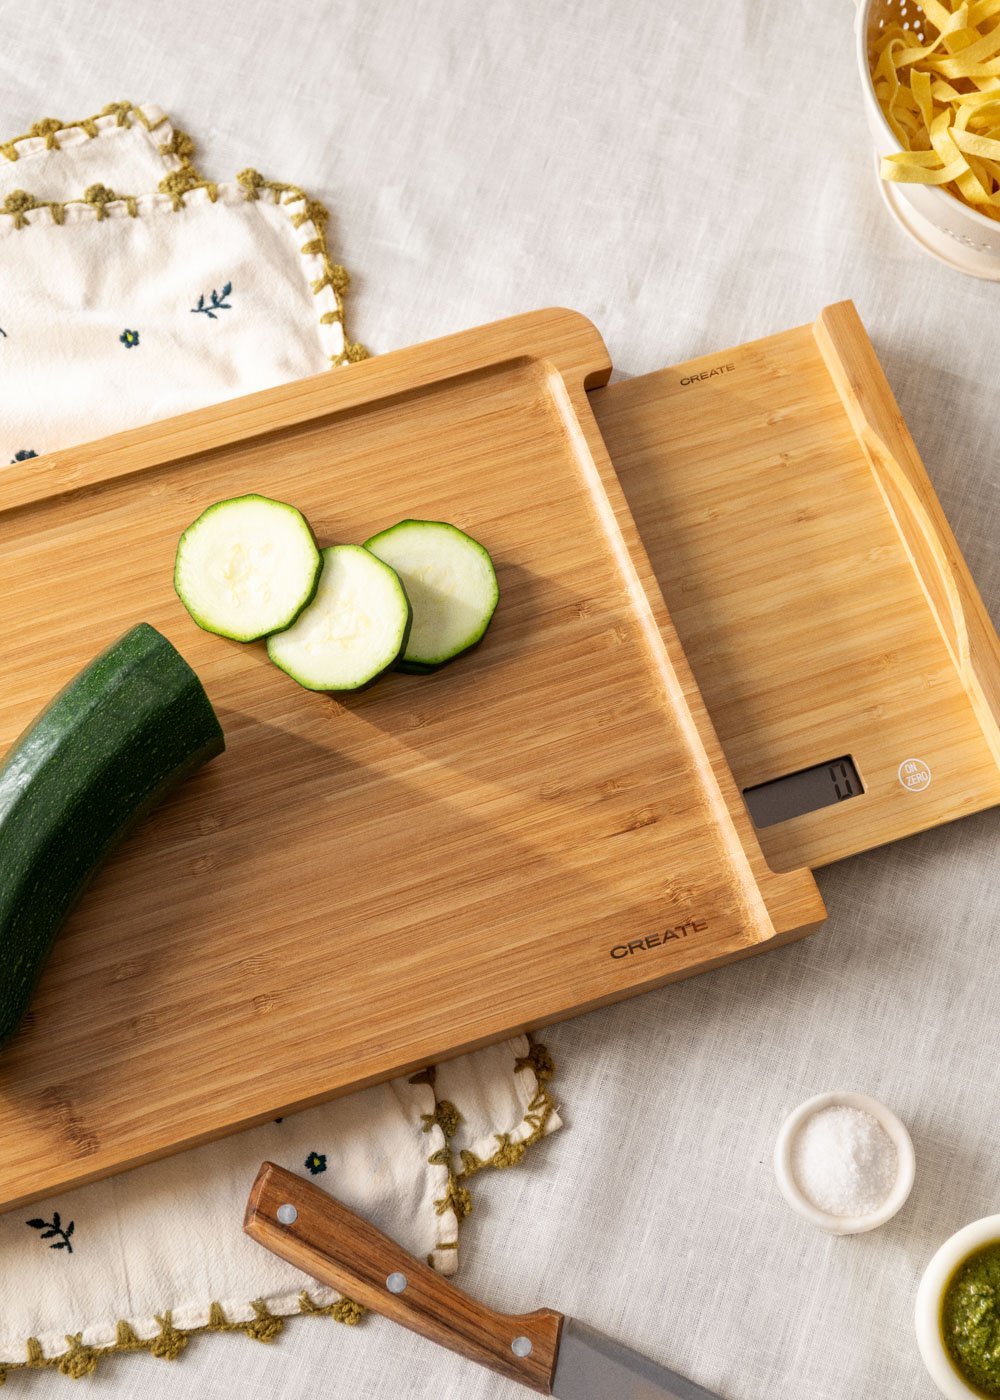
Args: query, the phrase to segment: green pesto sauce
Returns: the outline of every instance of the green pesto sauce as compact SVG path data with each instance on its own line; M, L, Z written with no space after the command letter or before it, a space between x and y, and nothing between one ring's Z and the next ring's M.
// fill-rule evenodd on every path
M1000 1240L976 1250L961 1263L952 1276L943 1294L940 1323L944 1343L953 1365L963 1380L984 1397L1000 1397Z

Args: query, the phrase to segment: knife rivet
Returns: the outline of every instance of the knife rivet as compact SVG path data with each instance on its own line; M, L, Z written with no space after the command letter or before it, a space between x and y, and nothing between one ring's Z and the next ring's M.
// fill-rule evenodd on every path
M530 1355L533 1349L533 1345L531 1339L523 1334L514 1338L511 1344L511 1350L517 1356L522 1358Z
M405 1275L401 1272L393 1272L386 1278L386 1287L392 1294L400 1294L404 1292L408 1285L408 1281Z
M284 1225L291 1225L297 1220L297 1209L292 1203L283 1203L277 1208L276 1215L278 1221Z

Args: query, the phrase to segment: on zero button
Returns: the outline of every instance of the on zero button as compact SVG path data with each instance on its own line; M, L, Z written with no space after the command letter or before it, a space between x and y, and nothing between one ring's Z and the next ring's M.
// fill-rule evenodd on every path
M906 759L899 765L898 774L899 783L905 790L913 792L920 792L928 788L932 780L931 770L926 762L921 759Z

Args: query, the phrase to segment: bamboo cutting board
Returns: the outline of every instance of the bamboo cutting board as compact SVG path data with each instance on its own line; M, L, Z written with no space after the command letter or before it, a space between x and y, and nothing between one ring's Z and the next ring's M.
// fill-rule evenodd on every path
M597 330L573 312L530 314L8 469L0 493L0 752L98 650L140 619L164 631L200 674L225 728L229 749L151 816L98 877L59 939L23 1029L0 1057L0 1209L12 1206L781 942L813 929L825 914L810 874L769 871L695 685L589 407L586 390L606 381L611 366ZM171 591L172 560L179 532L211 501L251 490L293 501L308 515L322 543L363 539L404 516L450 519L484 542L496 562L503 597L481 648L432 677L392 675L364 693L342 698L307 693L267 662L264 652L198 631Z

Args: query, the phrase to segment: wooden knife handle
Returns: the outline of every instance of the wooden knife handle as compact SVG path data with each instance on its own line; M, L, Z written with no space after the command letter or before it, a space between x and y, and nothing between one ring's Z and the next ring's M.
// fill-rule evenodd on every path
M500 1314L474 1300L315 1185L270 1162L263 1163L249 1196L244 1221L245 1233L294 1266L359 1303L449 1349L540 1392L550 1396L563 1316L547 1308L519 1316Z

